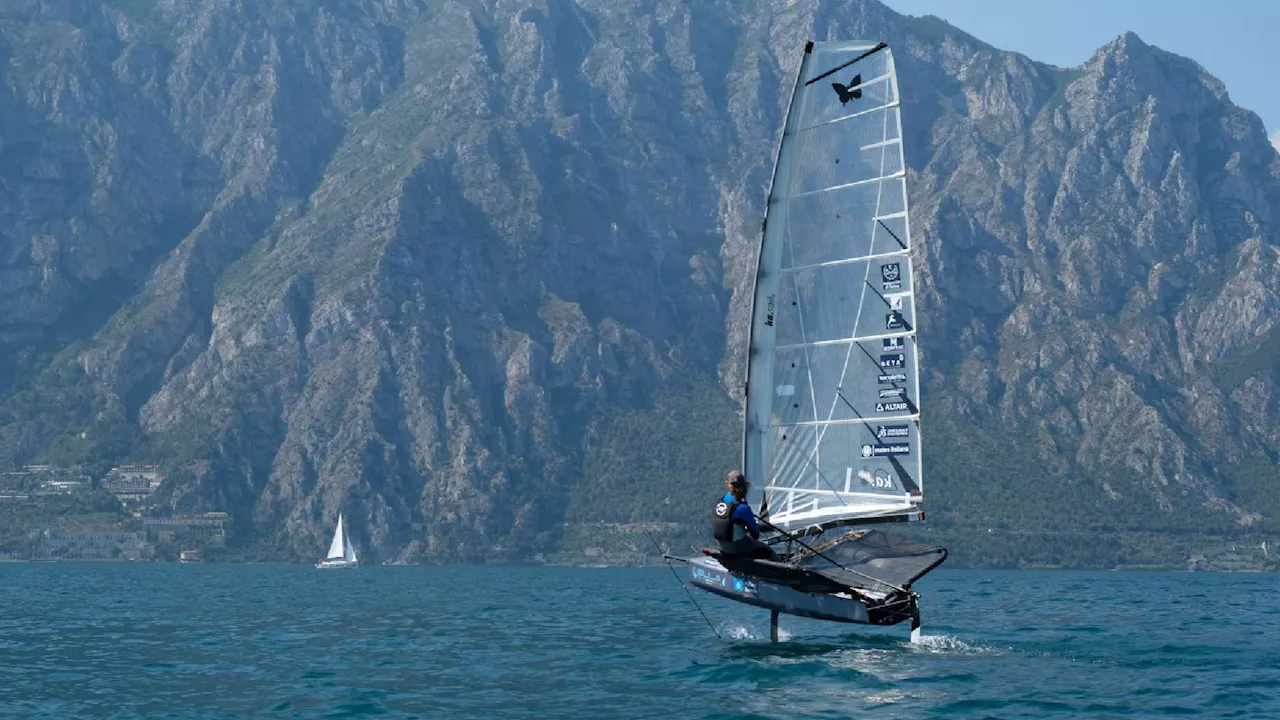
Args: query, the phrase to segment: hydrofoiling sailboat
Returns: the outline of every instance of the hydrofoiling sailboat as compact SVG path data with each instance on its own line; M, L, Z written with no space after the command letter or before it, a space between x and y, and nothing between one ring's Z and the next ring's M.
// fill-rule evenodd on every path
M910 585L944 561L947 551L859 526L923 520L919 377L910 233L897 79L892 53L885 43L811 42L806 45L777 154L760 245L749 344L743 467L751 486L748 499L772 532L763 539L778 552L778 560L754 559L710 549L686 561L693 586L771 611L771 636L776 640L779 613L840 622L892 625L910 619L913 641L919 638L919 598Z

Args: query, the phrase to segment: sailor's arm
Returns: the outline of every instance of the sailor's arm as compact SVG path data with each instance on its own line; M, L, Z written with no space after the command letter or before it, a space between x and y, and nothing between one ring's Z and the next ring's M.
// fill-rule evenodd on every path
M760 531L753 512L749 505L744 502L737 507L734 514L737 519L741 520L751 536L758 539Z

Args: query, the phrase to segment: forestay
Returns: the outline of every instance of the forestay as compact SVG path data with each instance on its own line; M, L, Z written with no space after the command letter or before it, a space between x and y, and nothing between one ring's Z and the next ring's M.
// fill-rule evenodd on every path
M770 190L755 289L748 370L744 470L753 484L751 501L775 526L789 530L845 524L865 519L916 516L922 498L916 320L898 90L892 53L887 46L863 43L814 43L807 47L790 104Z

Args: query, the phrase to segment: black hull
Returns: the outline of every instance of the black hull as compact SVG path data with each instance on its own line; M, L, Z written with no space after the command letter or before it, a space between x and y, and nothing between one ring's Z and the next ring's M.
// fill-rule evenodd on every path
M892 626L911 619L918 614L917 596L913 593L897 593L886 598L868 599L846 590L840 593L806 592L762 578L728 570L712 557L689 559L690 579L694 586L730 600L775 612L824 621L882 626Z
M687 560L692 585L725 598L775 612L828 621L888 626L911 620L915 630L919 620L918 595L910 590L910 585L943 562L947 554L944 549L896 539L874 531L845 535L810 548L802 557L788 561L761 560L704 550L704 555Z

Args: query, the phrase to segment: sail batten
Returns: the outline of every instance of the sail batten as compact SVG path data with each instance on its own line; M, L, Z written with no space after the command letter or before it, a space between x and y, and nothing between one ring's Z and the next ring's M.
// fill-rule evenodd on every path
M895 415L893 416L879 416L870 418L858 417L835 420L807 421L800 421L789 423L776 423L770 427L776 428L789 428L824 425L841 425L858 424L867 425L877 423L900 421L913 421L918 419L919 415Z
M748 371L744 468L753 485L753 501L780 528L900 513L921 501L919 378L917 365L915 297L910 253L911 241L897 78L892 53L883 43L810 43L800 65L777 155L760 252L753 304Z
M873 183L881 183L885 181L905 177L905 173L900 171L888 176L887 176L849 182L839 185L817 189L796 194L792 198L802 198L825 193L830 193ZM884 145L876 144L880 147L884 147Z
M834 124L861 117L885 110L898 108L900 104L897 100L881 106L864 110L848 115L829 119L816 123L805 128L802 130L809 130L823 126Z
M804 348L838 346L847 346L852 343L878 339L909 338L913 336L899 333L887 334L844 337L804 343L796 343L777 346L775 349L779 351Z

